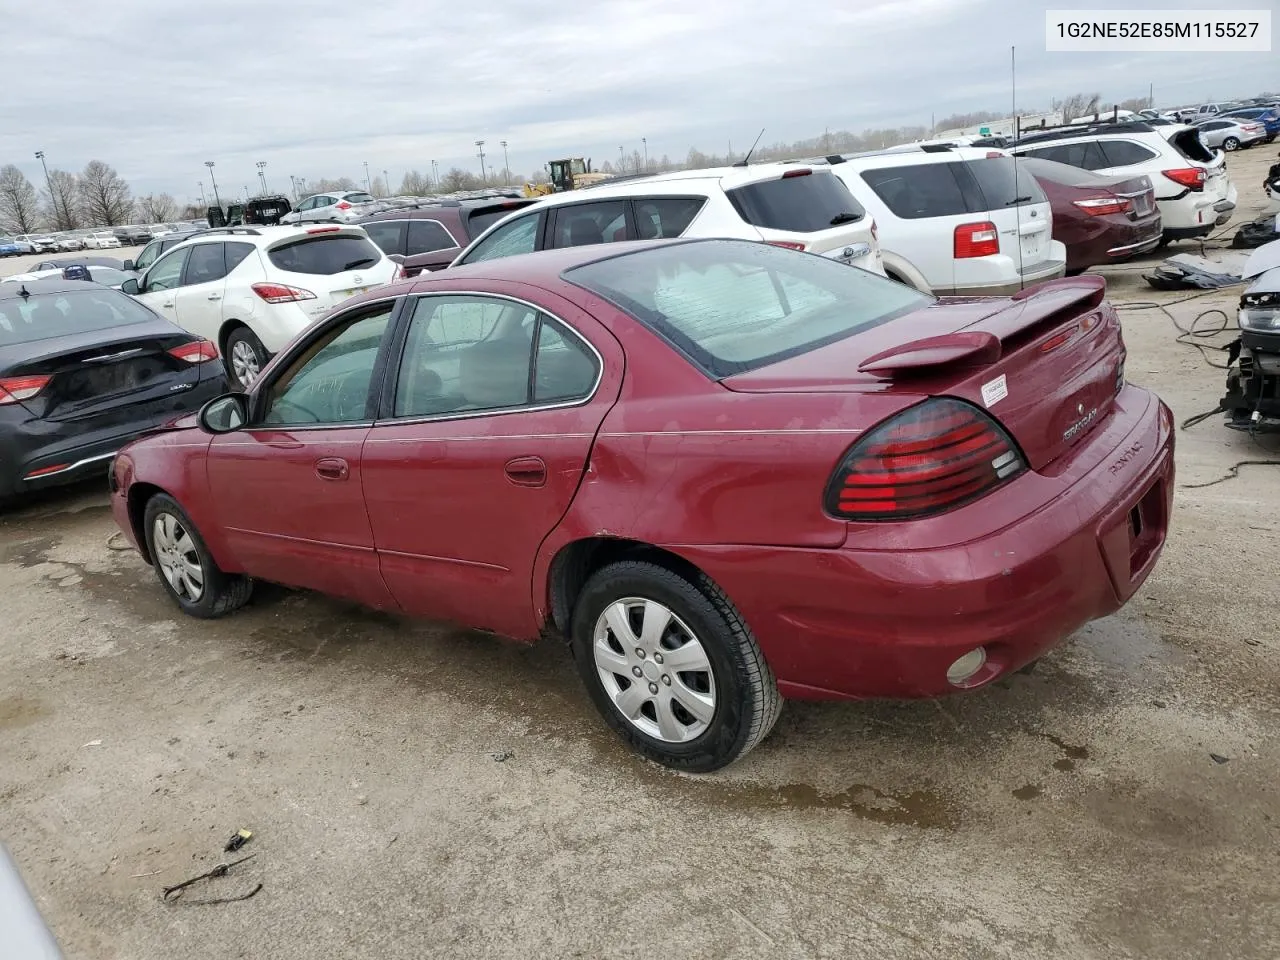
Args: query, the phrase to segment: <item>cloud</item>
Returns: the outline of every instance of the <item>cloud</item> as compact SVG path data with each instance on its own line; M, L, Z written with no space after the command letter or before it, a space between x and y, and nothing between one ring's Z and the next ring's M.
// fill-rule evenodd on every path
M510 0L465 4L332 0L279 4L248 0L113 0L109 19L69 0L43 4L6 4L6 36L23 38L6 51L6 75L29 79L0 106L0 162L18 162L31 176L40 173L32 153L42 148L53 165L77 170L93 157L111 162L141 192L164 189L180 197L195 196L209 159L225 192L256 183L255 161L266 160L269 184L281 190L290 176L363 178L363 161L397 181L407 168L478 167L474 140L485 139L487 157L500 163L500 139L509 141L511 169L527 173L554 156L573 154L609 159L622 145L629 154L647 137L650 156L683 157L691 147L722 152L731 139L740 151L766 126L766 143L811 137L825 128L855 130L916 124L957 111L1002 108L1010 102L1010 45L1018 45L1018 104L1028 111L1077 90L1100 90L1108 99L1142 96L1152 83L1162 103L1249 94L1270 81L1271 55L1047 54L1042 9L1019 0L863 0L859 3L797 4L771 0L616 0L589 6Z

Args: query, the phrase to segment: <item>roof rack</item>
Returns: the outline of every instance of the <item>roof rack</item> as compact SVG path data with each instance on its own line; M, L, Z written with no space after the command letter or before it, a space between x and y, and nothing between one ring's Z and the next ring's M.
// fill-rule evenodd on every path
M237 226L229 227L213 227L203 230L197 230L191 233L189 238L193 238L199 236L206 236L212 234L219 234L260 236L261 232L257 229L251 227Z
M1027 128L1021 131L1015 141L1018 145L1041 140L1070 138L1092 135L1103 132L1146 133L1156 131L1145 119L1140 120L1115 119L1103 119L1080 123Z

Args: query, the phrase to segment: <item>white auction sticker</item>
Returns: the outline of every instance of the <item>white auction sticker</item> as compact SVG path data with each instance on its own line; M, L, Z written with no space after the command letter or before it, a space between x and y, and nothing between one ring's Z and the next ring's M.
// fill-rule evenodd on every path
M1272 9L1202 10L1120 10L1046 10L1046 50L1052 52L1090 51L1095 52L1268 52L1272 50Z
M1002 399L1008 396L1006 376L1002 375L982 385L981 390L984 405L989 408Z

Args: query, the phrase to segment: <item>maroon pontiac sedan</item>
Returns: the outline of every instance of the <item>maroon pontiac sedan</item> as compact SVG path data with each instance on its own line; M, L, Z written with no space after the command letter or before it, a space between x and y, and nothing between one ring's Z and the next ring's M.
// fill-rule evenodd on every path
M1063 242L1067 250L1066 270L1070 274L1079 273L1092 266L1123 261L1156 248L1161 240L1162 222L1150 180L1145 176L1105 176L1063 163L1030 157L1017 157L1017 165L1032 174L1050 200L1053 219L1053 239Z
M254 577L343 596L381 609L458 623L530 642L549 630L567 637L590 695L609 723L643 755L682 770L714 770L746 752L770 732L785 698L925 697L978 688L1032 661L1086 623L1120 608L1152 570L1164 542L1173 486L1171 413L1155 395L1125 382L1122 334L1099 277L1053 281L1012 297L945 302L826 258L739 240L702 240L585 246L488 261L372 291L347 302L280 353L246 395L232 394L119 452L111 471L114 516L184 612L204 618L228 613L248 601Z

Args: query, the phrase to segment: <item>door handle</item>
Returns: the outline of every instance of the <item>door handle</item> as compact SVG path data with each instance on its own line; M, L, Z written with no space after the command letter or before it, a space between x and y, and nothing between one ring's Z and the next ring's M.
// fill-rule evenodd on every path
M342 458L323 458L316 461L315 468L316 475L322 479L331 480L346 480L349 476L349 464Z
M166 302L161 304L162 308L171 309L174 307L174 302L170 301L171 302Z
M222 295L215 294L207 296L208 301L217 301L223 298L220 296Z
M543 487L547 480L547 468L545 463L540 457L518 457L507 462L505 466L505 472L508 479L515 485L531 487Z

